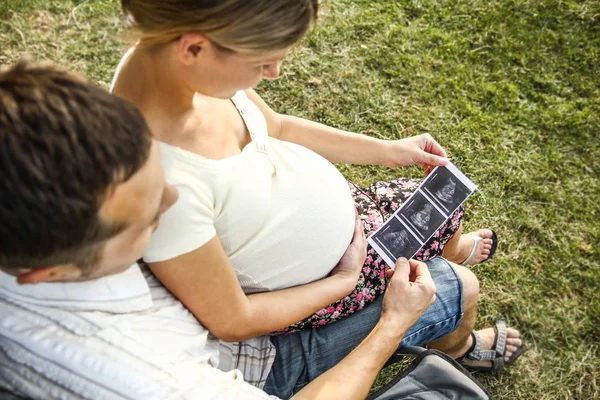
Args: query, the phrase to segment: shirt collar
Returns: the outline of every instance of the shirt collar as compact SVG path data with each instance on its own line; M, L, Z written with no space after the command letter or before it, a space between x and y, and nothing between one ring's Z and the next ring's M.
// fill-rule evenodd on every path
M47 283L20 285L16 282L16 278L0 271L0 296L9 300L41 306L59 308L72 311L101 311L115 313L126 313L146 310L152 307L152 300L149 287L138 265L134 264L127 270L117 274L111 275L88 281L79 282Z

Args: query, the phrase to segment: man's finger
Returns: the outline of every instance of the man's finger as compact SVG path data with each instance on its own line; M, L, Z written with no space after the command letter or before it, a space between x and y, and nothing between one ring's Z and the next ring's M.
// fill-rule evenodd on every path
M410 269L413 274L414 274L415 278L422 277L424 277L428 279L431 279L431 275L427 266L424 262L422 262L415 260L411 259L410 262Z
M409 281L408 280L410 273L411 268L409 262L406 258L402 257L396 261L395 276L399 276L401 278L395 278L397 279L401 279L405 281Z

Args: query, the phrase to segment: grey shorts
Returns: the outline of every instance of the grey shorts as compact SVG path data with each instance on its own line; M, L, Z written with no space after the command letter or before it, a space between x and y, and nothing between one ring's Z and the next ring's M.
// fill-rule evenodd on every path
M275 361L264 388L267 393L282 398L288 398L318 376L335 365L354 349L371 331L380 318L383 297L380 298L362 310L343 319L317 329L301 331L271 338L277 349ZM436 286L436 300L406 333L400 346L413 345L421 346L444 337L457 329L461 322L464 310L463 285L461 278L451 265L441 257L426 262Z

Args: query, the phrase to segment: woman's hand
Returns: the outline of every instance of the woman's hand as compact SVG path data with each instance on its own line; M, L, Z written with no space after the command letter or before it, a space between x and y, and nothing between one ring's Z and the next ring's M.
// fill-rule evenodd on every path
M419 164L424 168L427 175L434 167L446 165L448 161L446 152L438 142L429 134L421 134L421 135L405 138L400 140L390 141L386 142L387 154L385 165L389 167L398 167L415 164Z
M350 286L349 293L355 288L367 256L367 242L364 230L364 225L361 220L357 218L355 225L354 233L352 241L336 266L331 272L331 276L339 277L347 283Z

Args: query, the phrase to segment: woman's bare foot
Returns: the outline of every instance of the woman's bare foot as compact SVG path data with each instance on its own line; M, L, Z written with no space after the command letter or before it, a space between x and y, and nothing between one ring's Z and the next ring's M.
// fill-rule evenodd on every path
M492 250L493 240L492 241L493 232L489 229L480 229L476 231L461 235L456 254L452 257L454 258L449 260L458 264L469 265L474 265L488 259ZM465 264L465 262L473 250L476 240L471 236L474 236L482 238L477 245L477 248L472 258Z
M509 362L514 353L522 346L522 341L518 330L511 328L507 328L506 333L507 337L506 342L506 346L504 356L504 361ZM481 340L481 350L493 350L496 333L495 328L487 328L482 330L477 331ZM463 360L460 364L470 367L486 369L488 368L492 369L492 361L483 361ZM469 349L472 345L473 335L468 340Z

